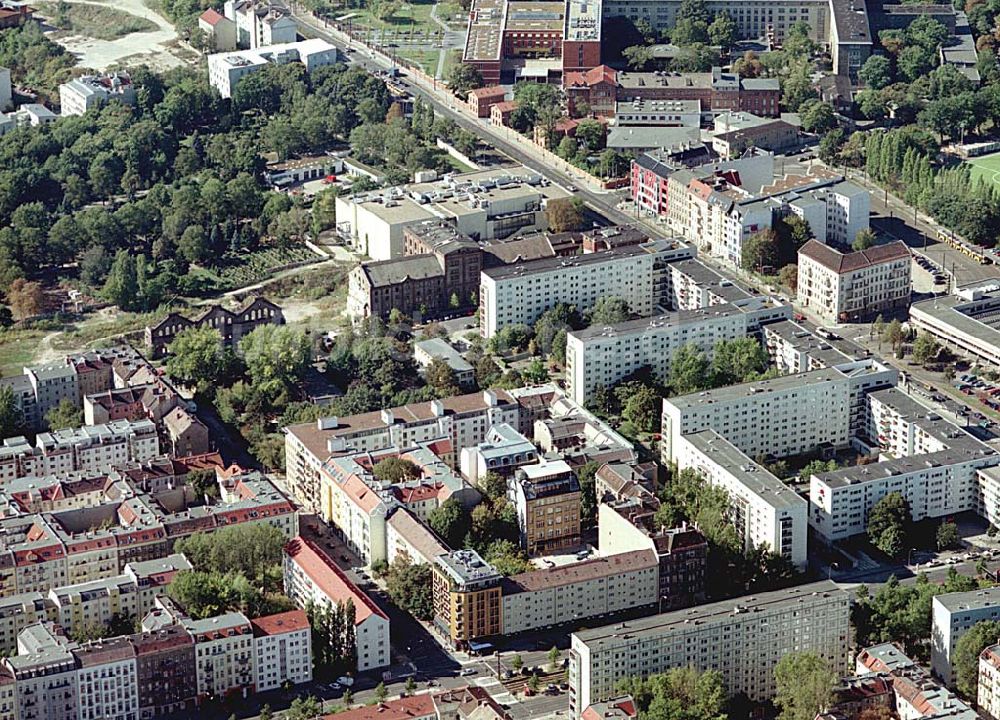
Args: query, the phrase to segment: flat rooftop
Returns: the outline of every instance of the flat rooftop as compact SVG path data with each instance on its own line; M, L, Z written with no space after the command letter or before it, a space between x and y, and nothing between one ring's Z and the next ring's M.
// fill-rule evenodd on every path
M982 344L993 346L994 351L1000 350L1000 295L988 294L976 300L970 300L954 295L942 296L914 303L911 307L911 313L922 314L942 324L948 325Z
M844 379L845 375L840 371L832 367L781 376L775 378L729 386L668 398L667 402L682 410L699 408L717 403L726 403L735 402L752 396L785 391L816 384Z
M940 594L934 597L934 601L941 604L946 610L952 613L968 610L977 610L1000 605L1000 587L991 587L971 591Z
M845 487L934 468L950 466L996 455L996 450L981 442L961 428L943 418L896 388L888 388L871 392L870 397L895 409L903 419L919 427L921 431L941 442L944 450L907 456L861 466L851 466L815 475L816 479L829 487Z
M792 320L783 320L763 325L764 333L773 333L796 350L807 354L827 367L842 363L849 362L855 359L847 355L812 333L801 325Z
M482 274L489 277L495 281L503 281L527 275L554 272L592 265L597 265L619 261L623 259L645 255L652 252L647 243L639 245L619 246L605 251L565 257L558 256L550 258L543 258L515 265L509 265L483 269Z
M676 73L668 71L644 72L620 71L617 76L620 87L628 89L657 88L686 89L711 89L713 77L711 72L697 73Z
M501 579L501 575L474 550L458 550L448 554L437 556L434 561L458 584L477 583Z
M506 15L506 31L560 32L563 30L566 5L564 1L560 0L549 1L545 0L508 0Z
M831 0L834 29L839 43L846 43L868 45L872 43L870 24L865 0Z
M702 323L715 319L720 319L742 314L738 308L728 303L724 303L704 308L675 311L652 317L630 320L606 326L594 325L581 330L571 331L570 335L582 341L600 338L612 338L626 334L645 333L653 334L665 331L669 328Z
M501 54L502 39L506 17L506 0L474 0L470 10L470 16L463 56L463 61L494 61L499 62Z
M647 639L663 637L679 631L693 631L696 621L699 631L704 631L711 627L739 621L757 623L762 613L782 612L794 608L801 608L808 614L806 603L833 600L843 602L845 609L844 619L846 624L850 595L830 580L797 586L788 589L741 597L605 626L573 633L573 637L585 644L594 652L615 648L624 642L631 643Z
M712 461L723 468L754 495L778 510L805 506L808 502L768 470L754 461L714 430L710 429L682 436Z
M616 103L616 115L639 113L664 114L683 113L700 113L701 104L699 100L670 100L650 99L640 97L630 101L621 101Z

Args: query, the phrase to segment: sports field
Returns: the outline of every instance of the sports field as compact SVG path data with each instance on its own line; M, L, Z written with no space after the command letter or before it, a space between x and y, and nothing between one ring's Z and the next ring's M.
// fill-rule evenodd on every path
M971 158L965 161L970 167L970 173L973 180L980 177L993 182L996 186L1000 187L1000 153L994 153L992 154Z

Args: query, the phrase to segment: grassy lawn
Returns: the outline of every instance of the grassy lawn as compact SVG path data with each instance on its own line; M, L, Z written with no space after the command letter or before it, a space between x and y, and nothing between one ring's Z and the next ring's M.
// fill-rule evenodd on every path
M967 160L966 164L970 166L970 174L973 180L981 177L999 187L1000 187L1000 153L993 153L995 154L981 156Z
M61 23L57 20L57 3L38 3L39 10L61 33L79 35L101 40L114 40L136 32L149 32L157 30L157 25L151 21L111 7L76 3L70 4Z
M39 342L47 333L40 330L20 330L10 329L0 331L0 374L5 377L21 374L24 366L31 363L35 357Z
M400 56L405 58L418 66L426 73L432 75L436 72L440 51L436 50L421 50L408 48L404 48L399 53Z

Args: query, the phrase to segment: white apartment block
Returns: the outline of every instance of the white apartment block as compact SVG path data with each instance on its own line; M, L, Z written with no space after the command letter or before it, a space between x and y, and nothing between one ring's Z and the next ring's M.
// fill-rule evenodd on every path
M39 624L28 627L18 635L17 654L3 659L3 664L16 680L17 711L16 716L19 720L79 720L77 665L74 655L55 639L48 626Z
M235 40L238 47L254 49L274 45L295 43L297 36L297 24L286 5L276 0L227 0L224 4L224 16L235 24Z
M602 252L568 257L545 258L524 263L487 269L481 273L480 300L480 326L484 338L491 338L505 325L534 323L543 312L559 303L573 304L580 313L589 310L601 297L614 296L624 299L632 312L642 316L650 316L654 310L654 276L659 274L658 264L667 260L664 253L671 253L661 243L651 242L642 245L621 247Z
M120 636L113 638L86 643L71 651L78 664L77 683L77 698L79 710L79 720L137 720L139 703L138 696L136 653L128 638Z
M149 420L118 420L103 424L37 434L35 446L31 446L24 437L6 438L0 448L0 481L31 476L63 475L74 472L93 473L107 472L114 467L151 460L160 454L158 437L155 425Z
M12 106L12 87L10 70L5 67L0 67L0 112L7 112Z
M254 653L254 692L263 692L279 688L286 682L297 684L311 682L313 678L312 663L311 630L305 611L300 609L252 620Z
M808 503L769 471L748 457L713 429L681 435L676 444L674 455L678 469L692 468L713 485L725 489L730 496L732 524L741 535L747 549L763 545L787 559L800 569L807 567Z
M208 56L209 83L217 89L222 97L229 98L240 79L261 69L270 64L281 65L293 62L301 62L309 72L318 67L334 64L337 59L337 50L332 44L320 39L310 39L305 41L271 45L253 50L244 50L225 53L216 53Z
M852 244L859 232L869 228L870 204L870 194L868 190L850 182L839 182L821 192L826 205L826 241L848 246Z
M869 510L885 495L898 491L907 500L914 520L947 516L974 509L987 516L997 514L993 471L981 470L1000 464L1000 454L955 425L943 419L894 387L869 393L867 400L869 418L866 433L880 453L880 462L813 475L810 481L810 524L819 536L831 542L865 532Z
M59 86L61 115L65 117L75 115L84 115L89 109L102 106L113 99L127 105L134 105L136 98L136 92L127 73L115 72L102 75L86 75L72 80Z
M990 720L997 720L1000 716L1000 644L995 644L986 648L980 655L978 666L977 709Z
M320 510L321 493L320 470L322 464L333 455L379 450L393 447L404 448L443 437L450 439L452 448L472 447L483 441L490 427L503 423L519 427L519 405L509 393L501 390L481 392L419 403L342 418L330 417L286 428L286 476L289 488L299 502L314 513ZM458 458L454 454L441 457L453 467L457 466ZM0 480L2 476L2 448L0 448Z
M826 660L834 671L842 674L848 666L850 595L829 581L725 601L581 631L571 635L569 678L569 716L577 720L588 706L615 696L619 683L627 677L647 676L674 668L692 667L700 671L712 669L721 673L727 695L744 693L753 701L769 701L775 694L774 669L780 659L791 652L814 651Z
M309 540L299 536L287 545L284 552L283 573L285 593L300 607L304 607L310 602L315 604L352 603L355 610L355 632L357 651L357 672L363 672L390 665L390 621L380 608L343 573L326 552Z
M658 560L655 551L639 550L603 557L598 557L564 566L533 571L512 576L504 585L502 596L502 635L510 635L545 627L580 621L584 618L596 618L637 608L654 606L659 598Z
M958 289L954 294L935 297L913 304L910 309L910 323L918 331L928 332L950 348L996 367L1000 365L1000 332L995 318L1000 307L1000 297L993 286Z
M723 340L733 340L745 337L758 324L757 312L748 312L729 304L717 304L702 309L688 310L601 327L593 327L568 333L566 347L566 372L567 394L580 404L586 404L597 385L607 388L646 366L660 379L668 378L673 357L681 347L692 344L710 359L716 343ZM768 303L764 313L769 317L787 318L791 316L791 306L778 306Z
M901 240L846 254L812 239L799 249L797 298L801 305L832 323L862 320L883 313L889 313L909 306L911 287L911 256L908 248Z
M986 620L1000 621L1000 586L970 591L941 594L934 597L932 603L931 656L931 669L949 687L954 687L955 679L951 663L958 642L965 633L979 622Z
M897 371L870 361L858 361L823 369L669 398L663 401L661 453L664 463L674 462L676 455L674 448L682 435L712 429L749 457L767 456L780 457L805 453L825 444L835 448L846 447L863 417L864 394L872 389L895 385Z
M241 613L232 612L200 620L182 619L181 624L194 637L195 645L197 690L200 698L225 695L234 692L247 692L251 690L254 682L254 641L252 628L249 619Z

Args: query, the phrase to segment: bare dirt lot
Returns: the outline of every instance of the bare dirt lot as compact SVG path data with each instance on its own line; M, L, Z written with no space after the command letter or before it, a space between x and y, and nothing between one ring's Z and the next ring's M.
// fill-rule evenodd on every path
M72 4L104 5L149 21L157 28L148 32L134 32L112 40L102 40L77 34L58 34L53 38L78 57L80 66L103 70L125 63L134 65L146 64L155 69L163 70L189 63L198 59L191 51L179 44L177 34L170 22L144 4L142 0L67 0Z

